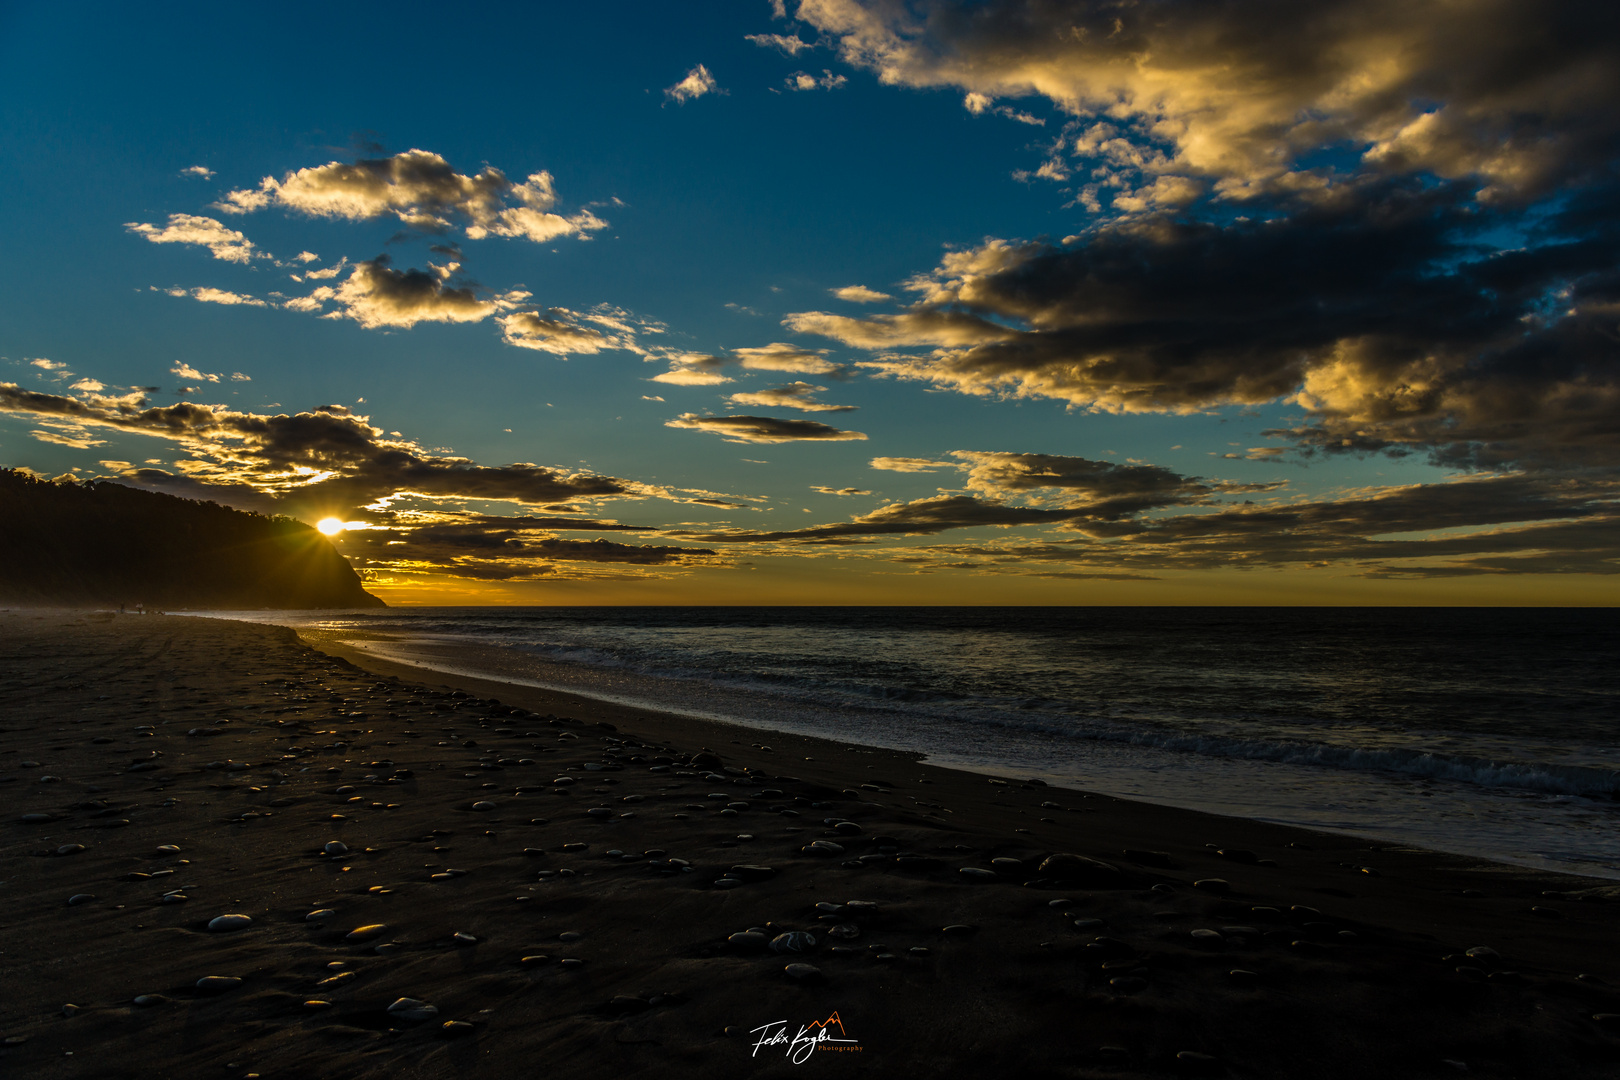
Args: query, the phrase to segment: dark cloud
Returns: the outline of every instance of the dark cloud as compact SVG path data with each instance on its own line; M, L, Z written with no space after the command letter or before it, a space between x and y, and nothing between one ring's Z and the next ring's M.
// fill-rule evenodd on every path
M1311 416L1306 425L1280 433L1322 450L1434 450L1447 462L1486 465L1620 464L1620 270L1615 257L1620 228L1577 211L1581 199L1539 222L1542 243L1522 251L1482 251L1478 238L1487 226L1510 227L1508 218L1477 207L1455 185L1390 181L1363 186L1285 217L1220 224L1156 218L1105 225L1070 243L993 244L949 257L934 274L930 294L910 315L851 320L809 313L790 320L858 346L869 329L898 335L901 320L947 307L954 321L978 319L986 329L984 342L918 356L889 355L865 366L968 393L1051 397L1107 411L1193 411L1225 404L1296 400Z
M852 63L877 71L886 83L963 90L968 109L984 113L996 97L1042 97L1070 119L1039 174L1067 183L1093 224L1061 242L992 241L950 255L908 285L919 298L901 311L856 318L820 312L794 313L785 325L880 353L867 368L967 393L1056 398L1090 410L1180 412L1293 400L1306 412L1302 424L1276 432L1310 451L1419 453L1465 468L1620 468L1620 110L1620 7L1579 1L1481 0L1461 8L1444 0L1338 0L1281 7L1271 0L1102 2L925 0L909 5L853 0L806 0L799 13Z
M663 545L633 545L598 538L587 540L560 538L533 518L464 517L458 520L398 527L367 528L344 533L338 541L339 549L359 567L384 572L433 573L487 580L509 580L574 573L557 567L554 563L605 564L644 567L666 567L687 565L715 555L713 549ZM563 520L561 528L588 530L593 522Z
M453 263L421 269L395 270L386 254L371 260L356 263L348 277L338 287L319 289L316 298L330 299L340 305L341 313L368 328L388 326L409 327L419 322L477 322L507 308L525 294L482 298L472 282L455 287L449 283L459 264Z
M991 526L1047 525L1065 523L1091 513L1083 509L1045 509L1010 505L988 501L965 495L952 495L887 505L845 523L815 526L803 529L768 532L742 531L684 534L702 542L719 543L791 541L822 541L846 537L892 535L928 535L952 529Z
M194 483L227 491L245 486L272 496L289 512L321 514L369 504L385 497L409 494L435 499L483 499L552 506L574 499L654 495L655 489L615 478L586 473L568 473L528 463L486 467L461 458L431 454L408 440L393 438L344 407L333 405L295 414L262 415L189 402L153 408L135 394L121 399L88 394L82 399L26 391L13 384L0 384L0 411L64 418L84 428L109 428L158 436L184 444L194 455L185 475ZM159 483L150 469L135 475L141 483Z
M868 437L864 433L837 429L828 425L813 421L742 415L728 416L705 416L689 413L666 422L665 426L710 432L725 435L728 441L750 443L769 443L793 441L825 441L864 440Z
M459 174L441 154L415 149L388 157L365 158L352 163L332 162L287 173L281 180L266 176L258 187L231 191L215 206L229 213L249 213L272 205L309 215L361 220L391 215L414 229L440 234L460 222L471 240L491 236L520 237L544 243L566 235L583 235L607 225L586 209L566 218L552 211L558 200L552 175L546 171L535 173L519 184L509 180L501 170L487 166L475 175Z
M733 393L726 400L733 405L746 405L766 407L784 407L813 412L840 412L855 411L858 406L828 404L815 400L814 394L828 388L801 381L756 391Z
M1279 505L1240 505L1209 512L1115 521L1075 519L1065 527L1085 535L1079 539L926 548L935 558L992 558L1033 570L1044 564L1075 564L1131 570L1188 570L1333 566L1375 577L1432 577L1492 573L1620 573L1620 514L1614 509L1620 482L1567 478L1552 484L1540 477L1500 476L1354 493L1341 498ZM1418 565L1397 565L1403 560L1434 560Z
M1082 507L1097 517L1116 518L1166 506L1204 501L1221 486L1207 483L1199 478L1183 476L1160 466L1141 464L1121 464L1070 456L1002 452L956 451L952 453L967 471L966 487L987 495L1006 497L1032 493L1050 493L1050 498L1070 507Z
M797 17L826 34L846 61L875 71L889 85L956 88L971 112L990 111L995 97L1042 98L1072 119L1039 175L1055 180L1093 179L1092 191L1127 212L1183 202L1208 190L1235 199L1276 192L1308 197L1343 172L1425 172L1449 179L1470 178L1497 200L1532 196L1607 167L1620 121L1611 103L1620 98L1620 15L1613 5L1582 0L1482 0L1462 6L1443 0L1321 0L1305 5L1256 0L1222 2L1081 0L927 0L904 4L881 0L803 0Z

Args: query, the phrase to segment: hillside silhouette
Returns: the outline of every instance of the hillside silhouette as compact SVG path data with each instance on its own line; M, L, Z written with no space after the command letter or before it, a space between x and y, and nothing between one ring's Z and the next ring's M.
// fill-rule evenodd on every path
M46 481L16 470L0 469L0 604L168 608L346 608L387 606L365 590L351 566L318 531L289 517L273 517L105 482Z

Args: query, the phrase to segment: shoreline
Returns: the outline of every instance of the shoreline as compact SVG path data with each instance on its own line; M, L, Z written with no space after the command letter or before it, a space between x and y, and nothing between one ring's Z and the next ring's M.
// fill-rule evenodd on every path
M941 767L999 779L1038 780L1062 790L1352 838L1374 846L1412 847L1539 872L1620 884L1620 869L1592 853L1583 858L1550 854L1535 842L1548 843L1553 825L1542 823L1540 835L1514 835L1514 822L1502 815L1520 812L1517 807L1500 805L1500 794L1489 789L1440 790L1443 797L1412 811L1428 813L1444 802L1449 819L1400 818L1398 810L1358 819L1359 824L1337 824L1338 819L1356 817L1373 795L1358 792L1361 802L1340 805L1328 794L1309 806L1275 798L1231 805L1244 780L1267 782L1267 764L1220 757L1209 762L1209 767L1227 770L1215 798L1178 795L1175 783L1161 782L1138 791L1141 772L1129 774L1121 786L1105 764L1087 769L1093 776L1064 775L1064 770L1040 767L1013 754L994 762L932 752L925 746L892 745L860 731L843 740L815 730L817 723L752 722L700 710L680 711L665 703L645 703L614 695L612 687L620 677L610 671L589 673L597 685L563 686L547 675L567 666L538 659L520 649L502 645L420 640L401 634L354 628L332 629L294 627L301 639L317 647L328 646L351 661L391 665L390 671L414 670L432 677L466 680L559 695L576 710L623 709L634 715L668 716L749 733L751 740L798 735L843 746L848 744L900 754ZM1496 831L1478 829L1444 844L1445 826L1460 812L1479 814L1483 809ZM1398 780L1351 773L1352 780L1327 770L1322 779L1330 784L1393 783ZM1176 764L1168 775L1197 781L1196 766ZM1298 796L1299 777L1293 777L1287 790ZM1110 751L1114 744L1103 744L1088 751Z
M862 1052L819 1054L809 1066L825 1072L1019 1072L1038 1077L1204 1072L1259 1077L1434 1076L1461 1061L1479 1075L1561 1078L1611 1075L1619 1057L1620 975L1612 883L1013 781L920 762L912 755L683 718L306 646L282 626L187 618L2 613L0 791L15 810L2 825L11 913L0 947L14 989L0 1009L1 1060L38 1078L172 1075L349 1076L530 1076L538 1060L557 1076L792 1076L797 1066L751 1053L750 1028L785 1019L804 1025L837 1012ZM819 940L802 954L773 954L760 940L806 930ZM400 996L433 1003L434 1021L404 1021L386 1010ZM237 911L253 919L242 932L209 931L210 920ZM1067 853L1107 863L1046 870L1044 859ZM243 980L215 995L193 986L204 975ZM345 935L371 923L385 928L361 943ZM334 839L348 846L341 860L319 854ZM162 901L172 880L190 899ZM729 939L758 926L766 938Z

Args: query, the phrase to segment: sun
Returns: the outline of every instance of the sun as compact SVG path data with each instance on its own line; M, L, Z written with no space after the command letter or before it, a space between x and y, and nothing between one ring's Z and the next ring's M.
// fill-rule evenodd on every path
M345 522L337 518L328 517L320 520L315 527L323 534L327 536L333 536L345 530Z

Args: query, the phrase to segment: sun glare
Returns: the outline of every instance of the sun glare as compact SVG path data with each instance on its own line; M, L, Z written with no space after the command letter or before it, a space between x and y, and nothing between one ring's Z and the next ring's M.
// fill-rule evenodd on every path
M319 521L316 526L321 533L328 536L333 536L345 530L345 523L341 519L329 517Z

